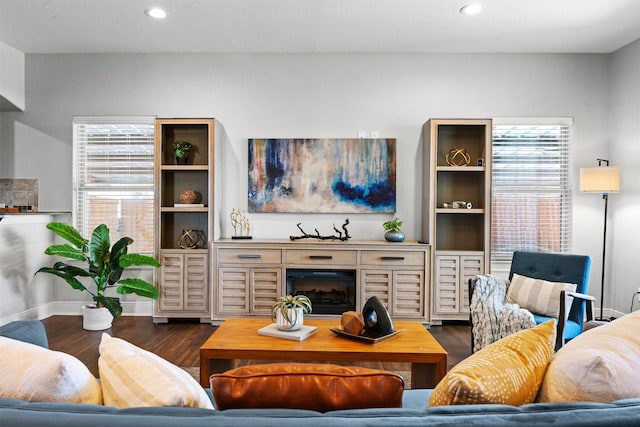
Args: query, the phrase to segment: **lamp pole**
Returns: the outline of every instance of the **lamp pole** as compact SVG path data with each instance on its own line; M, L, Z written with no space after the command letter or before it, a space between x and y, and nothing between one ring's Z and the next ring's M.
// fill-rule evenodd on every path
M601 282L600 310L600 315L598 320L610 320L604 318L603 311L604 292L605 274L606 250L606 241L607 221L608 199L608 193L603 193L603 197L605 205L604 210L603 243L602 263Z
M604 208L603 242L602 268L601 275L601 284L600 307L600 315L598 320L609 320L604 318L603 312L604 292L605 274L606 252L606 240L607 222L608 200L608 192L603 192L603 197L605 205ZM609 160L603 159L598 158L598 167L601 167L603 162L606 163L605 166L609 167Z

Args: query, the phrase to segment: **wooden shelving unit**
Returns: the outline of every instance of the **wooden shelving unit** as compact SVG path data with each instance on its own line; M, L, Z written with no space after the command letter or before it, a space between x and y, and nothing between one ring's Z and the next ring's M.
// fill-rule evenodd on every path
M155 135L156 239L156 255L162 265L155 275L155 283L159 291L159 298L154 307L154 322L165 322L174 317L186 318L191 317L198 317L204 322L210 321L211 311L210 307L209 252L207 242L213 239L214 183L214 146L214 119L156 119ZM189 155L189 162L184 165L177 164L172 144L178 140L189 141L193 148ZM203 243L196 248L181 248L180 239L186 230L196 230L205 234ZM196 191L201 198L195 202L204 206L175 206L181 204L180 193L188 189Z
M423 187L423 241L430 243L434 249L432 253L432 291L431 322L436 323L443 320L465 320L469 317L467 284L469 277L489 271L490 261L491 150L491 119L430 119L423 127L424 150L423 168L424 172ZM469 157L469 165L448 165L447 154L456 149L464 149ZM462 201L472 204L470 208L463 207L455 208L450 207L453 201Z

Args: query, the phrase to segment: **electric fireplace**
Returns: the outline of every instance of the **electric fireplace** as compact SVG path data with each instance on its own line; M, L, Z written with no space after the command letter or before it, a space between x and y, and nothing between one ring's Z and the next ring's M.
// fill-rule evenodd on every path
M355 310L356 293L356 270L316 269L286 269L286 288L287 294L296 295L305 295L310 299L313 309L312 314L334 314L339 315L346 311L351 311Z

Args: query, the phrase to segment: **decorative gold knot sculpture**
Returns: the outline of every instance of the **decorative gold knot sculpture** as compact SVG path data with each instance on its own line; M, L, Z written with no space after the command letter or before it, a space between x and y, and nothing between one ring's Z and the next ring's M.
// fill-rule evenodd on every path
M464 148L452 148L447 154L445 158L446 162L449 166L465 166L469 165L470 161L470 157Z
M183 235L179 238L178 243L179 247L183 249L196 249L205 247L206 243L206 236L202 230L196 230L188 229L183 231Z

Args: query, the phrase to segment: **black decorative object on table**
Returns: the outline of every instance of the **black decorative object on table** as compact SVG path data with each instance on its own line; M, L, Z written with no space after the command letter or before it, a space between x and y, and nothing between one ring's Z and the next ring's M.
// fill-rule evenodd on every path
M300 236L289 236L290 240L297 240L302 239L313 238L321 240L335 240L346 241L351 237L347 229L347 225L349 224L349 219L347 218L341 228L344 232L340 231L334 224L333 228L336 233L337 234L331 235L322 236L317 229L314 229L317 234L310 234L304 231L300 225L302 223L297 223L297 227L303 234Z
M375 295L367 300L362 310L365 326L362 335L373 337L381 337L393 333L394 329L392 321L387 310Z

